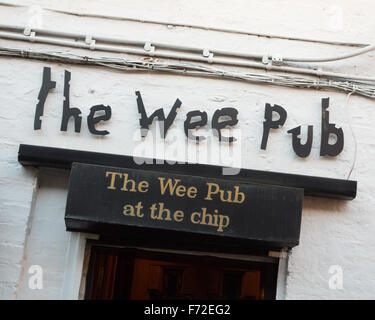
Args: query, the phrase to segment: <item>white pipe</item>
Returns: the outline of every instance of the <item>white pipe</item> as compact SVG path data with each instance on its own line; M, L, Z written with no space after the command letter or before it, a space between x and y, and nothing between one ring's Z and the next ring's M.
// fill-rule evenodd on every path
M58 61L64 63L74 63L101 66L129 71L155 71L197 76L226 78L240 80L255 83L265 83L291 87L314 88L334 88L348 92L355 92L366 97L375 98L375 87L370 83L362 83L339 80L329 80L325 78L316 80L312 79L279 74L240 73L236 71L225 70L214 68L210 66L204 66L190 63L150 61L134 60L129 60L121 58L112 58L106 57L96 58L69 53L35 51L11 48L0 47L0 56L17 57L51 61Z
M111 37L101 36L92 36L91 34L93 40L99 41L104 43L115 44L119 44L135 46L139 46L143 47L147 41L131 40ZM81 34L64 32L60 31L52 31L43 29L33 28L32 30L37 34L42 35L59 37L64 38L71 38L84 41L86 39L86 35ZM181 51L185 51L194 53L198 53L202 54L205 48L201 48L195 47L170 44L152 41L151 44L157 48ZM244 53L238 52L232 52L224 50L210 49L207 48L211 53L219 55L246 58L251 58L262 59L263 56L260 54ZM3 30L15 32L23 32L25 28L18 26L9 26L0 24L0 30Z
M290 62L325 62L341 60L357 56L373 50L375 49L375 45L369 45L367 46L347 54L323 58L309 57L305 58L297 57L282 57L283 61ZM233 52L227 51L225 50L209 49L210 52L217 55L228 56L261 60L263 57L268 55L264 54ZM144 47L145 41L133 40L127 40L102 36L91 36L94 40L106 43L140 46ZM38 34L59 37L72 38L85 41L86 35L66 32L45 30L41 29L34 29L32 30ZM159 48L197 53L203 53L203 48L192 47L188 46L174 45L157 42L151 42L152 45ZM11 31L23 32L24 28L17 26L0 25L0 29ZM124 52L128 54L132 52Z
M303 68L280 66L266 65L262 63L247 61L241 61L232 59L214 58L216 57L206 58L202 56L186 55L162 52L150 52L141 49L123 48L112 46L96 44L94 47L90 47L90 44L64 40L45 38L37 36L33 37L5 32L0 32L0 38L23 41L72 47L84 49L94 49L99 51L131 54L172 59L194 61L216 64L262 69L272 71L286 72L312 75L317 76L323 76L331 78L341 78L362 81L375 81L375 78L350 75Z
M351 53L344 54L336 56L324 58L320 58L310 57L306 58L290 57L283 57L284 62L285 61L294 62L323 62L336 61L345 59L357 56L373 50L375 49L375 45L370 45L363 48L357 50Z

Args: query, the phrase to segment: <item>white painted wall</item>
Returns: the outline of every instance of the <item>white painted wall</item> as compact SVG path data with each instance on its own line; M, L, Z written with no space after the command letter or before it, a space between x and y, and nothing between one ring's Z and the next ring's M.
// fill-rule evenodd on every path
M64 269L66 266L65 258L70 235L63 227L64 221L65 204L63 200L67 195L67 187L69 172L61 170L57 171L41 169L38 178L38 183L35 200L31 213L31 227L27 237L24 259L22 266L24 269L19 280L19 287L16 293L16 298L21 299L59 299L62 291L64 276ZM39 265L43 270L43 290L33 290L29 288L29 281L31 274L28 273L29 268L34 265Z
M63 220L66 196L66 174L48 171L37 178L38 170L23 167L17 163L18 145L22 143L131 155L137 143L132 137L139 137L138 115L134 91L140 90L148 112L160 107L170 108L177 97L183 104L168 134L167 145L180 151L181 143L187 143L183 135L183 123L186 113L197 108L208 111L209 120L217 108L234 107L239 110L239 125L241 141L234 145L241 148L241 167L346 179L356 158L355 166L350 178L358 181L358 197L349 202L314 198L306 198L304 202L300 246L294 248L289 257L285 299L342 299L375 298L375 278L372 273L375 257L374 185L375 167L372 162L375 155L374 100L352 95L346 107L346 95L338 92L294 89L210 79L148 73L124 73L108 69L58 64L16 59L0 58L0 232L0 298L61 298L65 295L63 282L70 244ZM374 2L368 1L241 1L163 1L157 4L146 1L54 1L11 1L20 7L0 6L0 19L3 24L28 25L49 29L105 35L242 51L250 51L313 56L337 55L355 49L314 43L271 39L177 27L170 28L153 24L78 17L59 13L46 9L58 9L76 12L85 12L243 29L258 32L357 42L375 43ZM330 120L343 128L345 135L345 147L343 153L333 160L319 157L320 135L321 99L330 96ZM80 108L84 116L80 134L73 133L72 126L66 134L59 131L62 111L64 70L72 71L71 92L71 106ZM270 134L267 150L260 150L260 146L265 103L279 104L288 110L288 118L283 128ZM313 149L309 158L300 160L292 151L291 138L286 132L296 125L314 125L314 138ZM44 66L52 67L52 80L57 82L56 89L48 96L41 131L33 131L34 114ZM322 66L328 70L345 73L372 76L375 70L374 52L347 60ZM86 118L92 105L103 104L112 106L112 119L103 126L111 132L110 136L100 137L91 136L87 129ZM28 267L34 264L45 265L45 285L43 290L30 291L27 286ZM344 286L342 290L328 289L329 269L331 265L339 265L343 268ZM66 48L18 42L0 39L0 46L66 51ZM206 163L220 164L217 156L219 145L216 139L212 139L212 156ZM168 158L186 159L184 155L171 153L164 156ZM110 53L89 52L90 55L118 56ZM177 143L172 141L173 131L179 136ZM201 152L207 148L206 143L201 143ZM80 50L68 49L72 52L85 52Z

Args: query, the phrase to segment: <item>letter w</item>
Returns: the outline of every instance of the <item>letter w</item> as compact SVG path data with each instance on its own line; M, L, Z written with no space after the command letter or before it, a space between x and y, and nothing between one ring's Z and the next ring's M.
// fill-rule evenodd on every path
M165 138L167 131L172 124L177 114L176 110L182 105L181 101L177 98L175 102L166 119L163 108L157 109L159 110L154 111L150 117L147 116L141 95L140 91L136 91L137 99L138 111L141 116L140 120L141 132L141 137L146 137L150 126L156 116L162 123L160 127L160 133L162 138Z
M160 181L160 187L161 193L163 196L165 192L168 187L170 195L173 195L176 187L180 180L181 179L174 179L175 182L172 186L172 179L168 179L166 184L164 184L164 182L165 178L158 177L160 178L158 178Z

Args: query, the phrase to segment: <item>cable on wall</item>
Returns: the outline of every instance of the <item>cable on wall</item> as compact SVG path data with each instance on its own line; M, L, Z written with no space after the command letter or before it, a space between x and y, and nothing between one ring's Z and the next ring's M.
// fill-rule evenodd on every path
M246 56L245 60L239 53L237 59L225 57L217 57L207 49L193 49L200 54L191 54L192 48L173 46L169 47L164 44L164 48L191 51L188 54L161 50L156 50L155 45L149 42L133 41L129 41L120 39L101 37L96 37L89 35L75 34L62 32L34 29L24 29L20 27L0 25L0 30L5 29L9 32L4 32L0 31L0 38L12 40L55 45L76 48L118 53L122 53L161 58L172 59L183 61L190 61L233 66L253 68L261 69L269 71L275 71L310 75L320 77L325 77L333 80L341 78L350 81L367 81L374 82L375 78L337 73L297 66L286 66L274 65L267 57L267 62L261 62L249 61ZM98 41L103 41L112 42L115 44L120 43L121 45L109 45L98 43ZM143 48L136 48L130 46L134 45L138 46L143 43ZM221 53L233 56L235 53ZM60 38L69 38L70 36L71 40L62 39ZM128 47L121 44L128 43ZM364 48L360 50L368 50L368 48ZM21 28L24 32L20 33ZM248 54L248 57L254 55Z
M39 50L25 50L21 49L0 47L0 56L34 59L44 61L100 66L128 72L143 72L147 71L178 74L184 75L209 77L244 81L252 83L265 83L274 85L299 88L328 89L333 89L345 92L351 92L355 91L357 94L371 98L375 98L375 84L367 83L343 81L338 79L334 80L322 78L313 78L291 75L233 71L221 69L215 67L183 62L176 62L170 61L166 62L147 59L134 59L99 57L92 57L64 52L47 52Z
M355 51L340 55L324 57L306 57L284 56L277 54L259 53L237 52L207 48L203 48L163 43L155 41L149 42L147 47L147 41L132 40L102 36L97 36L82 34L34 28L33 29L16 26L0 25L0 30L4 30L9 32L1 32L0 37L17 40L28 40L36 42L48 43L46 37L67 38L75 42L78 40L87 42L89 37L91 43L98 43L133 46L138 47L151 53L160 55L161 53L155 52L156 49L172 50L191 53L197 53L207 58L211 53L212 57L216 56L233 57L261 61L265 64L272 63L278 65L286 64L284 62L328 62L341 60L351 58L366 53L375 49L375 45L369 45ZM97 45L91 49L104 50L103 46L100 48ZM108 46L107 50L116 50L112 48ZM129 48L126 53L131 53ZM64 44L68 45L66 39ZM31 34L32 38L27 39ZM57 39L49 39L51 41ZM74 44L69 45L74 46Z
M356 92L355 91L351 91L353 92L348 93L346 99L345 107L347 116L348 118L348 122L351 132L354 142L354 153L353 162L348 175L347 180L349 180L356 163L357 155L357 140L353 130L351 120L349 108L349 100L352 94Z

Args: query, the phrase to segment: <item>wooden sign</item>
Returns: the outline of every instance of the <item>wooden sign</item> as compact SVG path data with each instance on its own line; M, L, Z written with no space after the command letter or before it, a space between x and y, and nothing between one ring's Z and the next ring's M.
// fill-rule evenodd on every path
M143 232L147 236L147 231L153 231L153 234L171 234L183 236L186 241L203 234L212 240L218 239L228 244L247 244L255 241L268 244L274 247L291 247L298 244L300 231L303 189L261 185L226 180L161 172L74 163L71 172L65 219L68 230L107 234L120 234L126 232Z

